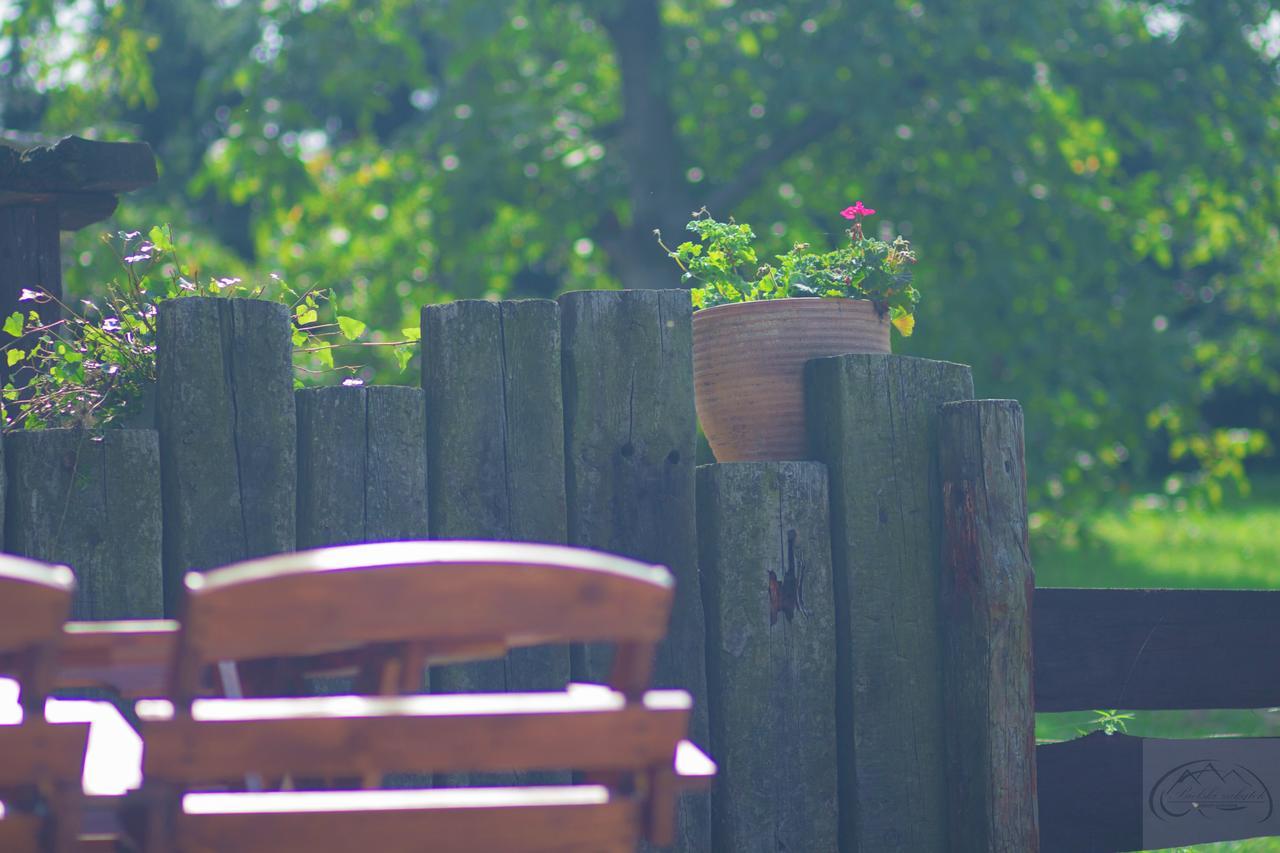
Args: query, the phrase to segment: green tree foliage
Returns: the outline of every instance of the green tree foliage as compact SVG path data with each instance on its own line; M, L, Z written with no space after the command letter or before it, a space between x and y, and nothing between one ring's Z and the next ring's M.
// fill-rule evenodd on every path
M162 184L119 214L130 228L161 220L194 237L193 251L228 275L250 266L277 270L296 287L334 286L344 312L369 319L374 336L398 337L422 302L454 296L547 295L572 287L674 287L680 277L650 236L655 227L674 238L696 208L754 223L770 254L799 241L834 248L843 234L837 211L859 198L880 211L867 228L907 236L920 251L918 332L901 351L972 363L981 395L1017 397L1025 405L1034 499L1043 510L1116 489L1166 463L1169 449L1229 477L1261 435L1227 427L1280 428L1274 395L1280 388L1278 187L1280 12L1262 0L963 0L665 0L443 2L439 0L25 0L8 8L0 90L6 127L147 139L165 166Z

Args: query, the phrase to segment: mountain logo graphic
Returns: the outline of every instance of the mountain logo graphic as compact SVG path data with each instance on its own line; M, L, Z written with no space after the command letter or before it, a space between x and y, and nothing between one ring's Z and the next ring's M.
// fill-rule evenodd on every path
M1148 808L1159 820L1210 820L1227 818L1252 822L1264 822L1271 816L1273 809L1272 797L1267 787L1255 773L1241 765L1203 759L1182 764L1165 773L1151 789L1148 799Z

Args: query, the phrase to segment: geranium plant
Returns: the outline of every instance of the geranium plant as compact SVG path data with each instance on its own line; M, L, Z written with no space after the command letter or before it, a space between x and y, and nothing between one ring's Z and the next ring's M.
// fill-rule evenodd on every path
M900 235L890 243L864 234L861 219L876 213L859 201L840 212L850 223L848 244L827 252L813 251L808 243L795 243L790 251L776 257L774 263L760 263L753 244L756 237L749 224L717 221L704 209L696 212L686 228L698 236L699 242L688 241L669 249L656 231L659 244L683 271L682 281L690 286L695 309L724 304L796 297L840 297L870 300L905 337L914 330L914 308L920 297L912 283L915 254L908 241Z
M149 385L156 380L156 322L158 301L192 296L249 297L279 301L290 308L296 371L305 375L339 370L351 373L343 384L360 384L357 365L335 365L333 351L344 346L393 346L402 371L411 357L418 330L407 328L404 341L361 341L367 325L356 318L334 314L328 323L321 315L332 312L332 292L315 288L299 293L273 274L265 284L251 287L237 278L202 278L197 270L181 262L168 226L151 228L148 234L120 232L105 239L118 256L124 275L108 283L100 297L68 303L43 290L23 289L19 299L34 306L56 303L61 317L46 323L34 307L4 317L1 351L12 376L3 389L3 430L61 427L102 428L138 409Z

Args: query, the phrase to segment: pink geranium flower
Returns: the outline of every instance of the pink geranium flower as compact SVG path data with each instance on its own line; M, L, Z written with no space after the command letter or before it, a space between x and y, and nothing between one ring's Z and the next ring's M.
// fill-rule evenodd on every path
M855 220L859 217L863 217L872 215L876 213L875 209L866 208L861 201L857 201L853 206L848 207L840 212L845 219Z

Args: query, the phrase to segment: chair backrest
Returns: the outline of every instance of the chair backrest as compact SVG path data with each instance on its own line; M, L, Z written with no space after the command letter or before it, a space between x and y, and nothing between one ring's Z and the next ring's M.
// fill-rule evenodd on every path
M75 587L74 573L66 566L48 564L8 554L0 554L0 659L4 673L14 677L19 681L20 700L24 709L42 716L44 700L53 683L56 648L70 611Z
M68 849L78 826L78 800L89 728L87 724L50 724L45 721L44 702L53 683L57 649L71 605L75 587L74 573L65 566L48 564L7 554L0 554L0 671L16 679L23 716L21 724L0 725L0 797L7 807L0 823L0 850Z
M214 662L315 655L374 644L410 643L423 663L498 656L510 648L570 642L611 642L616 647L612 684L625 692L638 693L649 683L654 649L666 632L673 591L673 578L665 568L587 550L539 544L451 541L425 541L350 545L271 557L186 576L179 640L169 696L181 707L197 696L202 671Z
M421 849L427 837L433 850L627 850L645 835L660 840L670 835L676 796L677 755L688 727L691 699L683 690L647 691L655 646L665 636L674 583L667 569L594 552L556 546L483 542L434 541L345 546L258 560L187 577L171 700L138 703L145 743L144 778L149 781L147 849L166 849L174 841L204 849L351 849L375 838L378 850ZM195 699L200 672L214 662L321 655L369 644L408 644L416 648L415 664L495 655L518 646L602 641L616 646L611 685L572 685L563 692L481 695L303 697L275 699ZM476 773L575 770L596 784L497 789L390 791L304 792L240 793L225 801L200 791L249 779L264 779L269 787L282 778L375 779L392 772Z

